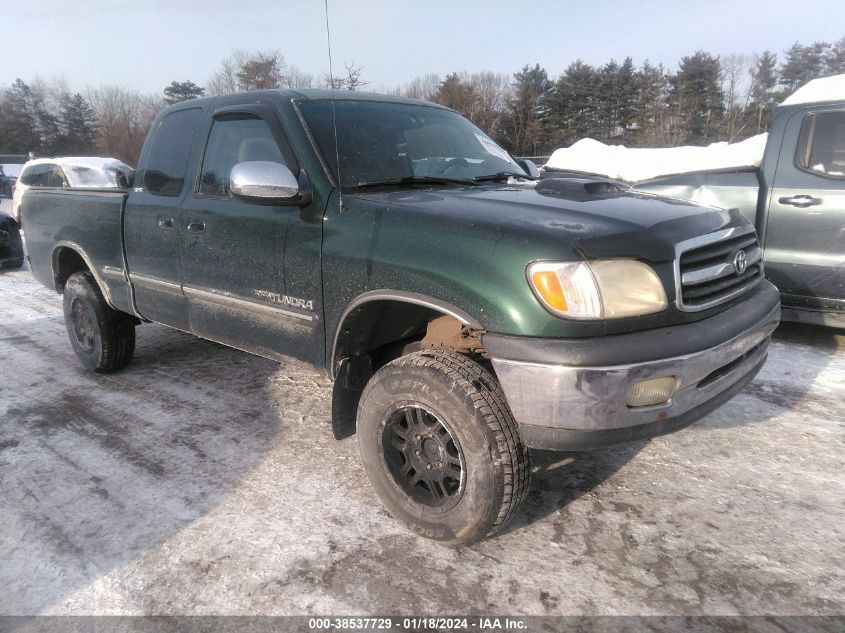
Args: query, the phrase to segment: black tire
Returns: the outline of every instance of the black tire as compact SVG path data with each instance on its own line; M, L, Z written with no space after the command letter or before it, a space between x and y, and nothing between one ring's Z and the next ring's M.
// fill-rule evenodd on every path
M490 372L466 356L448 350L423 350L399 358L382 367L367 384L359 404L357 430L359 448L368 477L389 513L421 536L454 545L474 542L493 534L515 513L527 494L530 474L528 454L498 381Z
M135 322L130 316L115 310L106 303L98 286L88 271L71 274L65 285L63 301L65 322L69 338L74 351L82 364L88 370L100 373L106 373L116 371L124 367L131 361L135 346Z

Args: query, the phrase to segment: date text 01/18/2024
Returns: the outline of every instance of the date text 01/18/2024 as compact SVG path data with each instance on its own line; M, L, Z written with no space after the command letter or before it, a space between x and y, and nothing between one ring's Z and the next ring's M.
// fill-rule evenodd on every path
M526 622L518 618L482 617L407 617L399 619L387 617L310 618L308 624L310 630L338 630L342 631L363 630L393 630L397 629L414 631L427 630L488 631L511 630L515 631L526 630Z

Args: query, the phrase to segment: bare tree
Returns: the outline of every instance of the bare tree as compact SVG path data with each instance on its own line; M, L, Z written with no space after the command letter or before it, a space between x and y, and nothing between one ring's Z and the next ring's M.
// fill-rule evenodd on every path
M735 53L720 57L722 72L722 89L725 95L725 119L724 124L728 142L734 141L747 125L743 120L750 98L750 87L746 84L749 59L748 55Z
M435 73L429 73L422 76L417 77L405 84L397 93L407 97L428 100L433 100L441 83L441 79L439 75Z
M335 76L327 74L323 74L323 87L330 88L337 90L359 90L370 83L361 79L363 67L355 65L354 61L350 63L344 62L345 70L345 76Z
M281 83L282 87L291 89L306 88L314 88L315 79L313 74L304 72L294 66L288 66Z
M238 79L237 75L251 55L245 50L236 50L229 57L222 59L220 69L207 81L206 92L209 95L216 95L233 93L238 91Z
M115 157L131 165L136 165L145 138L156 115L164 104L160 97L152 95L145 95L138 92L115 86L104 86L88 90L88 100L96 113L98 124L98 149L106 155Z
M354 60L352 63L344 63L346 72L345 85L346 89L351 90L359 90L370 83L362 80L361 76L363 69L363 67L355 65Z
M468 79L475 95L474 112L471 118L481 128L490 135L496 137L500 131L502 119L507 109L508 102L512 93L510 76L506 74L484 71L470 75Z

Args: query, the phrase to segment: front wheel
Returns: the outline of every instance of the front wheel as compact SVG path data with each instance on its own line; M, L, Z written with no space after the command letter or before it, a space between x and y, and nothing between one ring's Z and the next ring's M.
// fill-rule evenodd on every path
M135 324L131 317L115 310L107 304L90 272L78 272L71 275L65 284L63 302L66 327L71 344L78 358L86 369L100 373L106 373L118 370L124 367L131 361L135 346Z
M368 477L388 511L421 536L453 544L465 544L485 538L500 529L517 510L528 490L529 472L528 452L522 443L514 420L496 378L482 366L465 356L446 350L424 350L398 358L380 369L369 382L361 398L358 414L358 443Z

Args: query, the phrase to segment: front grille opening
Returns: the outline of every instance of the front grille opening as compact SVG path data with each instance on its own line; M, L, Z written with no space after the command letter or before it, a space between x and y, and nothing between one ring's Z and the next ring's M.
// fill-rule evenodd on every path
M741 249L749 248L757 244L757 239L755 234L751 233L711 243L685 252L681 255L681 268L695 268L704 266L722 261L729 255Z
M728 374L739 365L752 356L766 343L767 339L766 338L748 351L732 361L713 371L700 381L696 386L698 388L703 388L715 382Z
M762 279L760 264L756 264L747 268L742 275L734 274L716 281L686 286L683 290L684 303L689 306L694 306L706 304L739 290L749 290Z
M728 301L755 288L763 278L762 254L755 233L751 232L694 247L680 254L678 262L680 293L679 309L688 311L702 310ZM744 251L749 260L746 268L742 273L738 273L734 265L734 261L739 251Z

